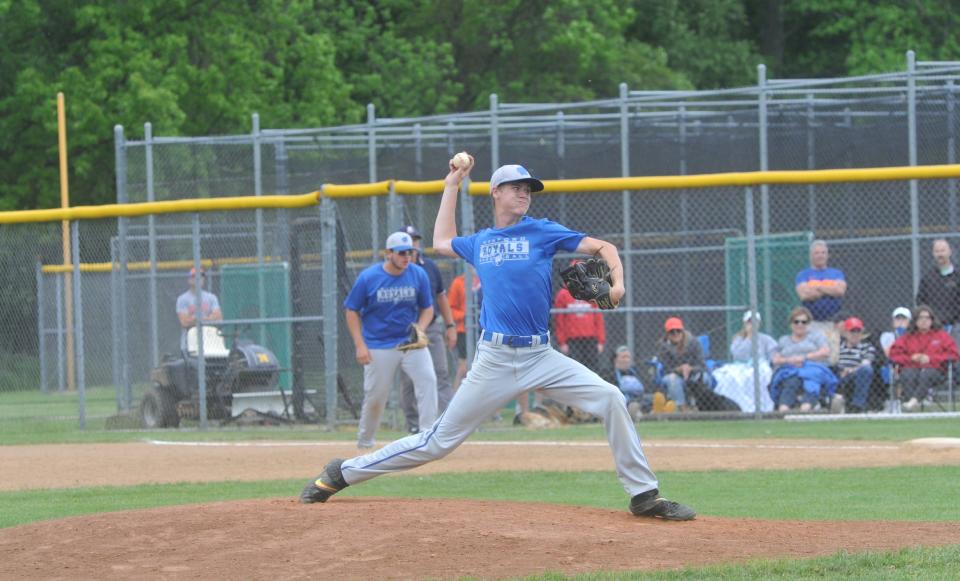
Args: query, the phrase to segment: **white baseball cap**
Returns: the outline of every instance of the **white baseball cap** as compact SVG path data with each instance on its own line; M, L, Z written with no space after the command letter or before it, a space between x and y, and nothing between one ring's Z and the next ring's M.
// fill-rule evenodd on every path
M751 320L751 311L748 310L743 314L742 321L746 322ZM759 312L755 313L753 313L755 316L757 322L761 322L761 317Z
M520 165L504 165L497 169L491 177L490 182L491 190L505 183L521 182L525 182L529 184L531 188L531 192L538 192L544 189L543 183L539 180L533 177L527 169Z
M385 246L387 250L396 252L414 249L412 238L408 233L400 231L402 232L394 232L387 238Z
M911 312L908 308L904 307L899 307L894 310L892 314L892 318L900 317L904 317L909 320L911 320L912 316Z

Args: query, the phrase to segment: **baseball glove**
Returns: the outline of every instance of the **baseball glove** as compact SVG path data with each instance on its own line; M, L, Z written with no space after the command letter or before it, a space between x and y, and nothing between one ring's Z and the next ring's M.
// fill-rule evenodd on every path
M595 302L599 308L608 310L617 307L613 303L610 296L610 290L613 283L607 263L601 258L591 258L568 267L560 272L560 276L574 299Z
M415 324L410 324L409 329L409 335L407 340L397 345L397 349L401 351L405 351L424 348L428 346L428 336Z

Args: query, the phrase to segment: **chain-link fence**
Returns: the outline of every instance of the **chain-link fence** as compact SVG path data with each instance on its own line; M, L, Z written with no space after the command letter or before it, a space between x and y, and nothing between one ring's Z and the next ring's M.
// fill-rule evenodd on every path
M329 195L319 207L231 211L78 221L70 231L69 265L62 265L63 237L59 223L3 226L6 249L25 248L27 240L45 241L38 254L8 252L5 258L15 292L8 301L36 308L35 340L12 328L3 338L12 348L20 342L19 366L5 365L4 392L85 394L83 421L129 410L152 426L178 425L180 421L227 420L248 407L292 420L332 423L355 420L362 397L362 370L355 364L341 304L360 271L380 258L369 249L371 205L379 204L388 223L402 225L437 212L439 195L401 195L391 183L377 195ZM809 215L795 210L806 199L807 185L549 193L538 196L530 214L558 219L570 227L617 244L622 249L628 294L621 308L603 314L605 353L591 363L601 375L613 375L615 345L626 345L640 363L643 379L653 386L661 379L654 363L668 317L680 317L691 334L699 337L714 364L734 363L727 349L742 327L742 313L753 303L762 317L761 330L777 339L791 334L790 312L798 303L795 275L809 265L809 245L816 237L829 243L829 265L843 270L848 285L840 313L862 319L873 344L890 329L892 309L914 304L912 256L920 249L922 272L934 269L930 245L939 237L955 243L957 235L947 223L952 178L915 181L850 181L817 185L819 229L810 228ZM220 312L202 323L219 331L190 343L185 337L184 305L198 304L190 273L198 269L212 309ZM461 195L460 232L490 226L490 197ZM865 407L880 410L891 396L883 350L878 349L876 378ZM32 404L6 412L75 417L75 408ZM154 389L169 385L206 398L164 403ZM462 260L437 259L447 285L462 269ZM953 391L931 392L930 409L952 408ZM556 271L564 267L573 256L556 255ZM257 356L266 351L265 369L258 369ZM770 234L763 237L759 225L766 224ZM429 244L431 228L421 229ZM559 308L555 316L577 311Z
M261 129L255 116L250 135L189 138L156 137L147 123L142 139L126 139L123 128L116 129L118 203L306 192L322 184L375 182L379 179L438 179L452 154L465 148L479 160L472 178L483 181L500 163L521 162L545 180L627 175L680 175L737 171L842 168L954 163L956 159L956 87L960 64L914 62L910 56L905 72L844 79L769 81L761 73L756 87L704 92L639 92L623 87L619 98L586 103L528 104L491 103L489 111L412 119L377 119L371 106L366 125L304 130ZM378 196L332 197L322 208L231 211L78 222L76 269L60 224L4 225L0 230L5 271L5 313L10 324L4 332L3 393L27 391L76 394L79 379L89 388L91 417L136 409L166 356L181 352L177 299L188 290L187 275L198 260L207 271L206 289L219 297L225 324L218 324L229 350L236 340L269 348L277 360L278 409L299 420L349 421L362 398L361 378L343 322L341 302L359 271L378 257L387 235L406 223L419 228L429 249L439 196L401 194L386 184ZM829 242L831 264L845 271L849 287L843 308L863 319L874 339L889 326L892 308L911 305L921 276L933 266L929 244L940 235L954 241L958 213L956 179L707 188L546 194L538 197L531 212L617 243L625 259L629 293L622 309L605 314L607 355L615 345L626 344L641 362L653 356L665 317L679 315L693 332L710 338L713 359L723 360L754 288L765 331L776 338L788 332L787 313L797 303L793 276L808 263L807 247L814 238ZM462 233L492 225L489 199L475 195L458 218ZM76 401L68 405L3 406L15 415L76 418ZM446 284L463 269L461 261L439 260ZM754 286L745 260L751 245L757 253ZM83 320L82 353L75 351ZM609 371L612 358L603 356L599 364ZM571 257L557 256L558 270ZM878 386L873 408L883 400Z

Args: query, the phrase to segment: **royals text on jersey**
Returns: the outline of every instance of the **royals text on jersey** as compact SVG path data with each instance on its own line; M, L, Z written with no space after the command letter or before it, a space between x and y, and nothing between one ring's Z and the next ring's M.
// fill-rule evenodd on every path
M479 249L479 264L492 263L499 265L508 260L528 260L530 248L529 241L523 237L517 238L508 238L493 240L482 243Z

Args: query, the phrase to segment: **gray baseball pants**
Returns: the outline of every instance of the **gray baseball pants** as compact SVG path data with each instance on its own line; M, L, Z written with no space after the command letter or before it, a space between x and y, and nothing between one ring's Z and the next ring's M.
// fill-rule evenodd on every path
M447 407L453 395L450 379L445 334L446 329L443 320L438 317L427 327L426 332L429 342L428 348L430 352L436 379L438 406L438 413L442 413ZM415 395L414 383L406 373L400 372L401 393L400 402L406 421L406 427L409 432L414 432L415 428L419 428L419 419L417 402Z
M358 431L358 446L362 448L374 447L375 437L397 370L401 369L413 380L420 417L420 430L427 430L437 417L437 402L436 381L430 354L428 349L415 349L404 352L396 349L370 349L371 363L364 366L364 397Z
M460 445L476 428L504 405L532 388L543 387L547 397L602 418L614 461L617 475L627 493L632 496L658 487L657 479L649 467L634 425L618 388L604 381L594 372L546 345L517 348L480 341L473 365L445 411L430 428L396 441L374 452L343 461L341 469L347 484L356 484L384 474L407 470L446 456Z

